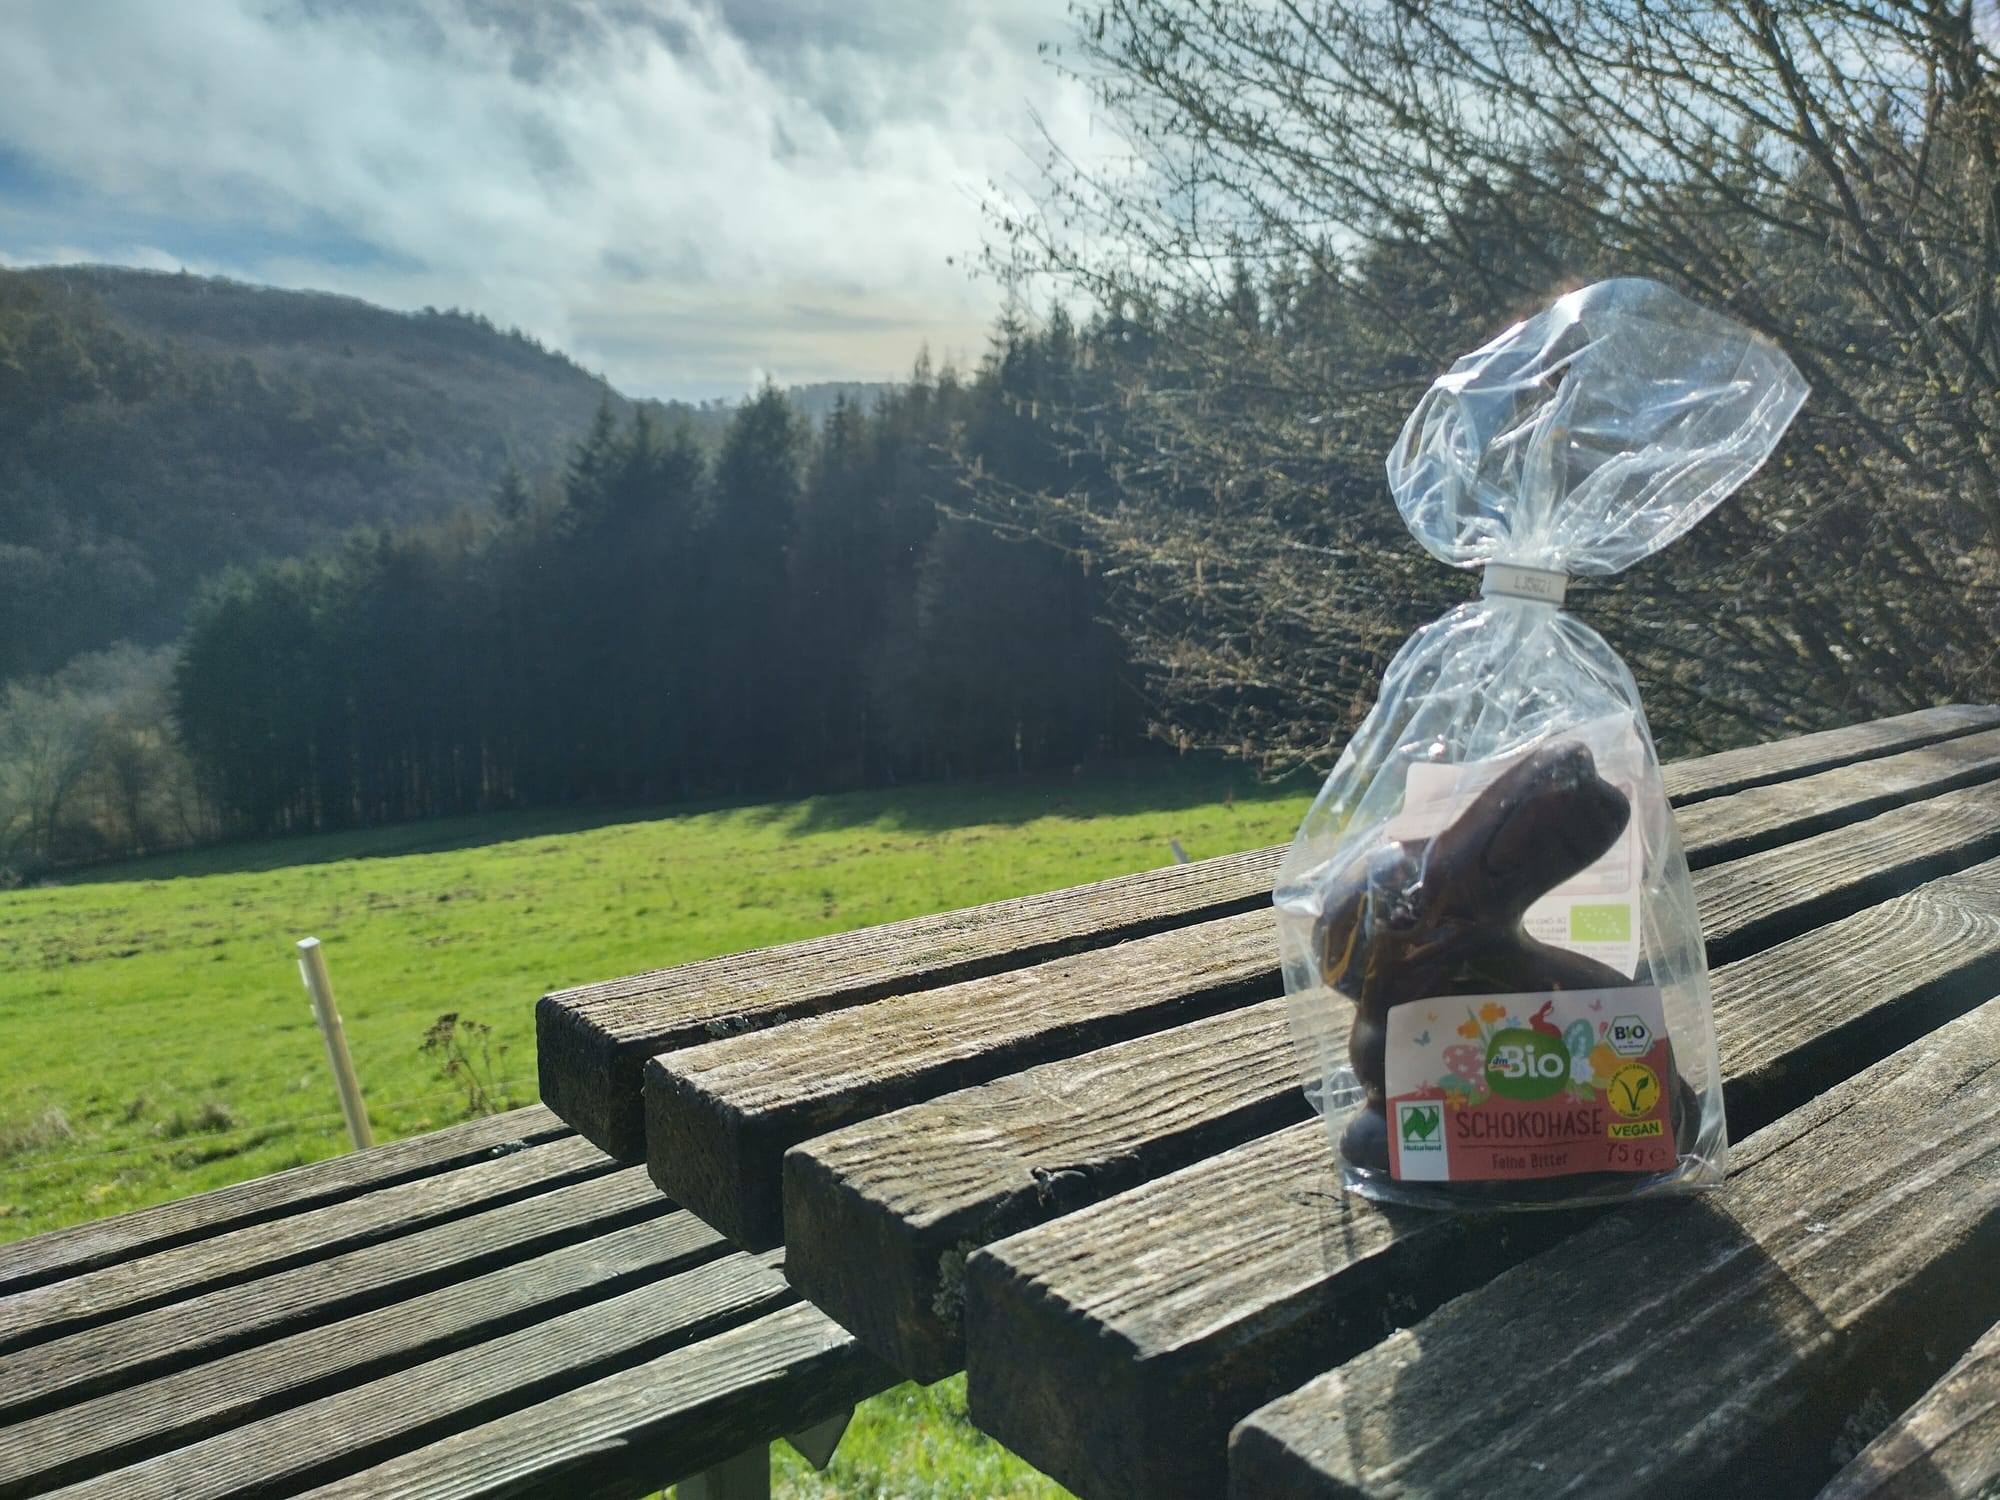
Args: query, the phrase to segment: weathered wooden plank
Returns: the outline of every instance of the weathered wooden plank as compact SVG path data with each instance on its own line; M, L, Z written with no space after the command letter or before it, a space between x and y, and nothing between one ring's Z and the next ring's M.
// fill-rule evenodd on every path
M351 1153L144 1209L51 1232L0 1247L0 1294L10 1293L288 1214L340 1202L369 1192L552 1141L572 1133L552 1112L538 1104L358 1152Z
M910 1378L932 1381L963 1366L960 1275L966 1255L985 1245L1306 1115L1281 1001L1268 1001L962 1090L803 1142L784 1158L784 1222L789 1276L800 1290ZM2000 855L2000 794L1985 787L1890 811L1869 821L1702 871L1695 879L1711 954L1720 963L1841 917L1942 874Z
M375 1310L330 1322L0 1429L0 1500L9 1500L114 1468L283 1409L671 1275L728 1252L726 1241L692 1215L659 1202L661 1216Z
M904 1377L930 1382L964 1367L961 1273L966 1255L982 1246L1309 1115L1280 998L1025 1071L856 1125L795 1147L784 1159L784 1216L789 1275L802 1293L884 1356Z
M2000 1323L1996 1323L1949 1371L1842 1470L1821 1493L1818 1500L1980 1500L2000 1495Z
M1864 819L1891 807L2000 779L2000 729L1987 730L1873 760L1856 763L1698 803L1677 812L1676 821L1692 867L1697 868L1777 846Z
M1276 987L1276 920L1268 906L1245 915L1132 941L1115 949L870 1004L656 1058L647 1069L648 1168L661 1188L744 1246L769 1247L783 1239L781 1164L787 1147L855 1119L1003 1075L1053 1056L1074 1053L1272 995Z
M2000 988L2000 860L1989 860L1727 966L1713 974L1718 1045L1724 1069L1729 1117L1740 1134L1758 1129L1799 1107L1858 1065L1906 1044Z
M1627 1207L1256 1412L1235 1429L1229 1456L1229 1494L1240 1498L1542 1496L1551 1489L1634 1498L1806 1494L1832 1475L1836 1443L1870 1401L1899 1406L1936 1377L1955 1332L2000 1317L2000 999L1866 1069L1746 1143L1728 1192L1701 1202Z
M286 1493L354 1473L473 1425L511 1413L779 1309L796 1298L771 1260L734 1253L668 1278L396 1372L57 1490L68 1500L201 1500L243 1492Z
M1191 922L1250 910L1266 904L1282 848L1271 848L1144 872L1114 880L679 966L547 995L537 1005L538 1069L543 1100L612 1157L643 1160L646 1140L640 1089L648 1057L704 1041L909 991L933 988L1147 935Z
M0 1429L0 1497L25 1493L124 1462L244 1420L542 1318L726 1253L729 1247L713 1230L655 1197L657 1217L376 1310L324 1324Z
M1114 880L641 974L550 994L536 1008L540 1081L543 1100L603 1150L623 1161L642 1160L645 1147L641 1073L648 1057L708 1040L902 993L940 987L1263 906L1283 850L1282 846L1126 876ZM1669 794L1684 804L1953 738L2000 724L2000 708L1949 706L1677 763L1664 769Z
M1728 963L1809 929L1854 913L1925 882L2000 855L2000 786L1981 785L1898 807L1867 820L1696 871L1693 878L1710 965Z
M1273 919L1266 909L1031 968L879 1001L665 1055L648 1065L646 1102L650 1169L662 1189L750 1249L767 1248L784 1237L781 1168L784 1151L806 1139L914 1102L1192 1017L1275 995L1279 988ZM1835 839L1758 879L1773 889L1804 889L1807 871L1823 879L1824 917L1898 881L1886 871L1871 886L1858 862L1906 838L1913 873L1927 853L1949 868L1959 837L1980 843L2000 794L1987 787L1977 807L1951 806L1881 830L1848 860ZM1858 786L1838 770L1813 779L1817 790L1772 805L1766 795L1792 786L1761 788L1696 806L1707 817L1688 842L1691 856L1705 854L1709 833L1740 842L1767 816L1796 825L1808 814L1841 830L1857 822L1843 815L1849 805L1877 806L1886 795L1874 782ZM1938 778L1940 766L1906 768L1890 783L1907 786ZM1761 910L1773 922L1768 899L1745 901L1746 922ZM1981 760L2000 774L2000 731L1994 754ZM1733 804L1758 799L1746 813Z
M671 1208L639 1169L626 1169L446 1222L396 1238L175 1302L15 1351L0 1361L0 1420L14 1421L355 1313L376 1308L638 1222L655 1219Z
M781 1432L797 1431L887 1387L894 1377L844 1330L801 1302L703 1341L403 1455L310 1492L306 1500L527 1500L559 1495L568 1500L620 1500L691 1476Z
M1226 1432L1242 1415L1589 1220L1587 1213L1476 1217L1386 1212L1343 1193L1324 1130L1317 1121L1294 1126L988 1247L967 1261L965 1311L969 1394L975 1421L1036 1465L1095 1500L1124 1495L1214 1495L1223 1487ZM2000 989L2000 860L1986 862L1722 968L1713 975L1729 1117L1738 1132L1763 1126L1859 1067Z
M1757 786L1806 775L1854 761L1871 759L2000 725L2000 707L1988 705L1948 705L1819 732L1808 733L1667 764L1663 769L1666 790L1679 806Z
M251 1225L0 1297L0 1353L214 1288L320 1258L331 1252L405 1234L411 1229L614 1170L614 1165L584 1141L569 1135L545 1144L374 1191L352 1199Z

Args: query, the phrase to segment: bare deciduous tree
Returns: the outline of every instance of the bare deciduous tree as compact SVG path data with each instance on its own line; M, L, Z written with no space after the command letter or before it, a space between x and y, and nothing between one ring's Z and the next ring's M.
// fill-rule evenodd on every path
M1108 168L1051 155L1038 202L1005 223L1004 259L1056 275L1102 310L1091 336L1107 360L1097 402L1066 415L1075 449L1095 458L1093 489L1028 496L969 486L986 509L1035 507L1084 533L1118 587L1123 625L1151 676L1168 733L1251 750L1272 762L1314 756L1365 707L1374 671L1408 628L1468 588L1404 539L1380 478L1381 455L1425 383L1452 359L1568 286L1611 274L1653 275L1777 338L1813 383L1807 410L1759 479L1682 544L1581 603L1640 672L1664 743L1679 750L2000 689L2000 74L1993 0L1111 0L1080 9L1069 59L1129 148Z

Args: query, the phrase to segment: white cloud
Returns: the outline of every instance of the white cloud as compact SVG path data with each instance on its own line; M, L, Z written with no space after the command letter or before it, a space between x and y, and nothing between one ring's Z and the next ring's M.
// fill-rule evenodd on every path
M120 214L188 228L190 240L249 277L351 292L397 306L462 305L537 332L635 391L690 394L739 388L754 367L788 378L883 377L903 371L919 346L977 348L997 294L963 270L987 231L980 212L989 181L1022 175L1035 137L1031 107L1072 145L1088 136L1086 102L1036 57L1035 40L1063 35L1062 2L724 0L725 10L691 0L466 7L440 0L273 6L246 0L27 1L0 19L0 145ZM129 235L100 247L71 227L63 237L106 260L134 256ZM171 236L154 230L146 264L182 263ZM18 259L43 247L0 241Z

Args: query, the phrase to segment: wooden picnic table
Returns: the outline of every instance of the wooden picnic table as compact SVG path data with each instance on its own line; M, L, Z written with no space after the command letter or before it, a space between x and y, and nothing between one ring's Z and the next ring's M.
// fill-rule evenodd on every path
M1389 1211L1343 1194L1325 1127L1309 1116L1285 1023L1269 894L1281 849L1263 850L553 994L537 1012L544 1100L751 1254L783 1246L790 1281L899 1373L927 1381L963 1367L978 1425L1083 1496L1601 1494L1972 1495L2000 1479L2000 1123L2000 709L1956 705L1677 763L1665 769L1704 916L1734 1152L1720 1193L1611 1209L1486 1217Z

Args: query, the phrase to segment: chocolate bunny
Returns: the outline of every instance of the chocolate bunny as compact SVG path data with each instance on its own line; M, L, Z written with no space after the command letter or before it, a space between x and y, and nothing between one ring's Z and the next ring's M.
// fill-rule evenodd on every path
M1323 979L1356 1003L1348 1055L1366 1096L1342 1137L1341 1151L1355 1166L1389 1172L1389 1150L1384 1089L1388 1011L1394 1005L1450 997L1625 987L1636 982L1597 960L1538 941L1522 930L1523 915L1534 902L1602 857L1622 834L1632 812L1626 795L1600 777L1589 749L1575 740L1539 746L1489 784L1450 826L1431 838L1386 841L1355 864L1329 896L1314 931ZM1692 1092L1677 1076L1673 1097L1678 1136L1692 1123Z

